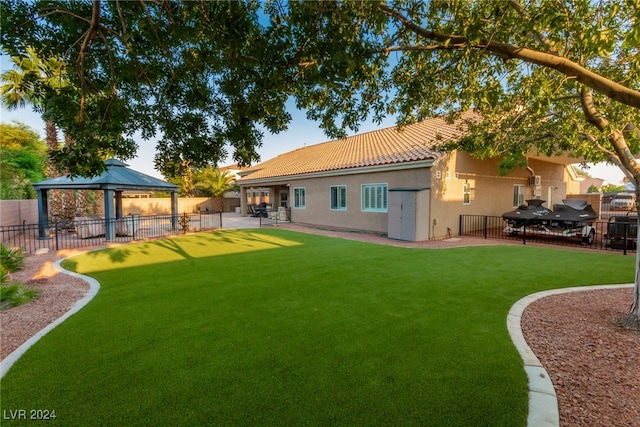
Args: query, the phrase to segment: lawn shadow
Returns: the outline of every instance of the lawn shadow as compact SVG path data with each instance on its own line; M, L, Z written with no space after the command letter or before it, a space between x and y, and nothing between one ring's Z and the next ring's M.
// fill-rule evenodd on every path
M155 245L173 252L177 254L185 259L190 259L195 258L190 254L178 243L178 239L172 238L168 239L163 239L150 242L150 245Z
M223 230L207 231L193 236L197 239L201 241L196 244L205 246L212 243L221 243L244 246L246 247L260 250L265 248L265 246L286 247L294 245L300 245L305 244L300 241L291 239L288 237L285 239L280 236L268 235L262 232L251 231L243 229L239 230Z
M103 249L86 253L87 257L91 258L90 267L84 272L95 271L103 267L99 267L100 261L104 261L115 268L143 265L148 265L162 262L210 257L302 245L303 242L290 236L246 230L217 230L142 242L130 243L125 245ZM73 270L82 269L84 263L67 260L67 265Z

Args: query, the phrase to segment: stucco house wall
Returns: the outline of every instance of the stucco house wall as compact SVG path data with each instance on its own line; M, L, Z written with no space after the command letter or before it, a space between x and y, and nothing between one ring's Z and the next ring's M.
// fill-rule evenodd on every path
M412 207L410 199L397 198L384 210L370 212L362 209L362 186L366 184L385 184L388 190L422 192L419 198L428 197L428 203L421 203L415 217L416 237L439 238L458 235L460 215L481 215L498 216L533 198L545 199L549 208L566 197L569 182L576 178L571 174L570 157L549 158L532 153L525 168L516 168L503 177L499 171L499 159L478 159L460 150L444 154L434 149L441 138L455 139L464 135L465 130L437 117L408 126L399 131L394 128L383 129L292 151L273 158L244 171L240 180L242 210L246 207L248 191L258 189L260 194L267 194L268 203L278 206L282 206L281 191L286 193L292 221L307 224L388 233L390 221L395 231L397 227L397 213L404 219L404 201ZM331 186L345 186L347 191L347 207L342 210L330 209ZM295 206L297 188L305 191L305 206ZM404 224L412 222L414 217L407 215Z
M302 223L346 228L386 233L388 224L388 212L363 212L361 207L362 185L367 184L387 184L388 189L400 187L417 186L430 187L430 176L429 169L424 167L417 169L402 170L349 174L315 178L299 179L290 181L290 193L289 200L293 200L293 193L295 188L305 188L306 198L306 206L302 208L295 208L292 203L291 213L292 221ZM347 192L347 210L331 210L330 205L330 187L340 185L346 186Z
M430 233L431 238L438 238L459 234L459 215L491 215L498 216L516 207L514 203L514 186L520 186L524 192L523 200L536 198L536 191L543 200L547 200L548 194L552 194L556 204L566 197L565 167L560 164L547 163L536 159L530 160L529 165L534 174L530 170L518 168L501 177L498 171L499 159L477 159L464 152L453 152L438 160L432 169ZM535 175L541 176L541 184L539 189L529 184L529 178ZM465 201L465 185L470 193Z

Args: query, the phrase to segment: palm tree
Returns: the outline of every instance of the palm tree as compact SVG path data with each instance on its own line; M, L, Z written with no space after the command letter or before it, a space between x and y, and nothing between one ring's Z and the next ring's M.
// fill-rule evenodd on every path
M235 185L235 178L228 171L222 172L216 168L206 168L196 175L197 181L194 187L202 191L205 195L210 196L214 199L214 211L222 212L224 207L223 198L225 193L234 189Z
M43 112L43 103L47 87L57 90L61 89L65 84L63 63L55 59L41 60L33 48L26 48L27 56L13 56L12 60L16 68L4 72L0 77L4 83L0 86L0 95L3 105L10 110L21 108L31 105L37 112ZM56 125L52 122L46 122L46 128L47 146L50 151L56 150L58 146Z
M0 86L0 95L2 103L7 109L12 110L23 108L30 104L37 111L42 113L44 109L43 103L47 87L58 91L66 85L66 80L64 76L64 63L54 58L44 60L39 57L33 48L26 48L26 56L12 56L15 68L4 72L0 77L4 83ZM76 202L72 191L52 190L49 199L52 216L59 216L65 219L74 219L76 208ZM52 153L59 148L57 125L51 121L46 121L45 127L47 148L48 152ZM49 157L47 164L47 177L52 178L61 174Z

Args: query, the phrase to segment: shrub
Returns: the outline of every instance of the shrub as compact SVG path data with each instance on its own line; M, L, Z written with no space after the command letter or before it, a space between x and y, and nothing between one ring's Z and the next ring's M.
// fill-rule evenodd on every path
M3 267L5 266L0 265L0 285L4 287L4 286L9 284L10 280L9 272Z
M17 248L12 249L5 246L4 243L0 243L0 265L8 272L14 272L20 270L24 265L24 256L21 250Z
M13 284L0 286L0 310L5 310L25 303L30 301L38 295L38 291L24 286L16 282L12 283Z
M0 310L5 310L25 303L30 301L38 295L38 291L27 287L20 283L11 281L10 273L20 270L24 265L24 255L20 249L12 249L8 248L2 243L0 243Z

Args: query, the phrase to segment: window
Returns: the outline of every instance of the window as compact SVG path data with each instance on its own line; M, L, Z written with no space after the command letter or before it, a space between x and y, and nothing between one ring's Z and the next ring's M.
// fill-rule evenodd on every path
M294 208L298 208L301 209L306 207L306 190L303 186L299 188L294 188Z
M467 182L463 182L463 204L467 205L470 204L471 188L471 183Z
M513 207L517 207L524 204L524 192L525 186L523 185L514 185L513 200Z
M346 186L342 185L336 186L330 186L330 210L347 210L347 190Z
M387 212L387 184L362 184L362 211L377 212Z

